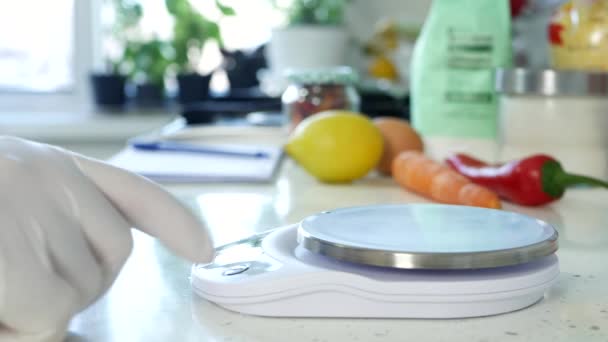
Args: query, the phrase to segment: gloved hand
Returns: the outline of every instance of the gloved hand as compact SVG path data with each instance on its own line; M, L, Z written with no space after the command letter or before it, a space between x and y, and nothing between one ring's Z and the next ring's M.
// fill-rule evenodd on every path
M72 316L96 300L113 282L132 249L131 226L158 238L178 255L195 262L209 262L213 256L212 244L204 227L184 206L157 185L145 179L101 162L55 147L14 138L0 137L0 341L54 341L63 338L67 324Z

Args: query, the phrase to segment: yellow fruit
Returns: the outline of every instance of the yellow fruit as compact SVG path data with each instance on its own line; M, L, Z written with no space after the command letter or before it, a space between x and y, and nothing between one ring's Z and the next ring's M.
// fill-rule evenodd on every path
M381 79L385 79L395 81L399 78L398 72L396 67L393 63L388 57L384 56L378 56L374 57L370 63L368 71L371 76L375 78Z
M345 111L327 111L308 117L300 123L290 137L285 147L286 152L308 172L320 180L326 182L348 182L363 177L376 166L382 156L383 148L383 138L380 132L370 119L361 114Z

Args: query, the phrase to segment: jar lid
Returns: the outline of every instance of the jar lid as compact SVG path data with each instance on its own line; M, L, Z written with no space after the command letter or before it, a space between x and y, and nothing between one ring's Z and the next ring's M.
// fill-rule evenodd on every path
M291 69L287 71L287 79L291 82L299 84L343 84L348 85L356 83L358 80L358 75L352 68L345 66L340 67L311 69Z
M544 69L535 69L516 68L512 69L497 69L496 74L496 92L517 95L530 95L553 96L566 95L599 96L608 95L608 73L596 72L588 72L564 70Z

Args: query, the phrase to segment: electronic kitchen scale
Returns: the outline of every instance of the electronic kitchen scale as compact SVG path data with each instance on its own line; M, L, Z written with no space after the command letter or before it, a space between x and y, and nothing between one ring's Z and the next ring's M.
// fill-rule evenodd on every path
M219 248L215 259L211 264L195 265L192 270L192 287L197 294L230 310L249 314L267 316L313 317L440 318L458 318L490 315L514 311L531 305L540 300L559 275L558 258L553 254L557 249L557 231L547 223L527 216L505 211L460 206L415 204L411 205L388 205L348 208L325 212L307 218L299 224L278 228Z

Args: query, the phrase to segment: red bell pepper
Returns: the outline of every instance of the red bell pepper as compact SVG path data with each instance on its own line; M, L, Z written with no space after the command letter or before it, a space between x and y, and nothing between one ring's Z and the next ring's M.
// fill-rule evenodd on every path
M464 154L456 154L449 157L446 161L449 166L474 182L495 191L499 196L507 200L521 205L534 206L546 204L561 198L568 187L576 185L587 185L604 187L608 188L608 182L584 176L567 173L556 159L549 156L540 154L498 165L491 165Z

